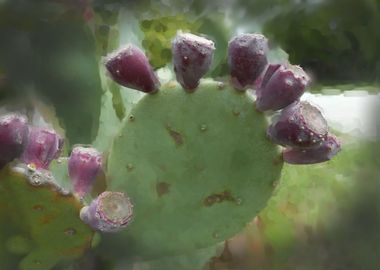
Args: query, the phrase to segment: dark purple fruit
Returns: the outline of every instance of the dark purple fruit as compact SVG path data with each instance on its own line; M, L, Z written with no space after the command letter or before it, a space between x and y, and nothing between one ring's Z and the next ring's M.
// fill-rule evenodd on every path
M269 127L267 131L268 136L276 143L284 146L299 147L312 147L318 145L326 138L328 131L327 123L319 109L307 102L299 102L297 101L285 108L278 117Z
M245 90L246 88L253 87L254 84L267 65L267 50L268 52L267 40L262 34L240 34L229 41L228 50L228 64L230 69L231 81L235 88L239 90Z
M215 49L214 44L212 41L205 38L188 33L183 33L176 36L172 43L172 47L174 71L175 71L177 80L185 90L192 91L199 85L199 81L208 71L211 65L213 57L213 53Z
M73 184L73 190L79 197L83 197L90 192L98 174L102 168L102 155L95 148L78 146L73 149L69 158L68 165L68 170L70 178Z
M115 232L119 231L127 226L131 222L133 214L133 206L129 198L125 193L119 192L115 192L105 191L99 195L96 199L91 202L90 206L86 206L81 209L80 216L83 222L84 222L94 229L103 232Z
M4 167L7 163L20 156L22 153L27 140L28 129L27 120L25 116L15 113L11 113L0 116L0 168Z
M261 111L274 110L278 110L284 108L300 98L310 82L309 76L305 73L301 67L292 65L280 65L276 64L274 65L269 65L266 71L262 82L256 93L257 97L256 104L256 108Z
M157 77L149 63L147 58L143 51L136 47L132 45L128 45L128 46L107 56L105 63L105 65L110 75L115 81L121 85L126 87L135 89L144 92L149 93L153 93L157 91L160 85L159 81Z
M46 128L36 127L31 127L29 131L28 140L27 144L21 158L23 162L39 169L48 169L49 166L52 160L58 158L62 149L63 145L63 140L61 136L57 134L54 130Z
M324 162L329 160L337 154L341 149L340 143L336 137L330 134L325 140L315 147L311 148L286 148L283 153L283 158L285 162L292 164L311 164Z

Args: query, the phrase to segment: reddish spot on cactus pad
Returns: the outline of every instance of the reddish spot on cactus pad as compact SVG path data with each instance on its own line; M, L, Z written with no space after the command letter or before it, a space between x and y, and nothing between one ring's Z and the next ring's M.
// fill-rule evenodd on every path
M170 189L170 184L169 184L165 182L158 182L156 185L156 191L159 197L160 197L168 193L169 193Z
M177 145L182 145L183 143L183 138L182 134L174 130L168 125L166 126L168 127L166 127L169 133L169 134L174 140Z
M40 220L40 223L43 224L47 224L51 223L55 218L56 220L56 215L52 214L47 214L43 216L42 216Z
M44 206L37 204L39 205L34 205L33 208L33 210L39 211L43 211L44 210Z
M236 198L232 196L231 192L226 190L226 191L221 192L219 193L215 193L210 195L204 199L204 205L208 207L211 206L216 203L220 203L224 201L235 202L233 203L239 204L239 200Z
M69 248L61 251L60 254L66 256L72 256L74 255L83 253L88 247L86 246L74 246L76 247Z

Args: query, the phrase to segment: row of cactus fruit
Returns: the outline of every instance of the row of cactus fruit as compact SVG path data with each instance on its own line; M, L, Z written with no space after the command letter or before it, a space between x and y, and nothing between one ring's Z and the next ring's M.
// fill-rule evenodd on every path
M281 156L285 162L293 164L311 164L330 160L340 149L340 144L335 136L329 133L326 121L317 106L299 100L311 81L301 67L287 64L268 63L267 56L268 47L266 38L260 34L240 34L229 41L228 54L228 63L230 70L230 84L238 95L255 90L256 96L255 103L252 103L256 110L267 116L274 113L272 124L267 128L267 135L273 143L286 147ZM10 113L0 116L0 168L15 159L36 170L49 170L49 164L60 156L63 145L63 138L52 129L31 126L26 117L18 113ZM207 73L211 65L215 48L213 42L205 38L188 33L178 33L172 43L173 63L174 71L178 82L189 95L202 90L201 78ZM143 51L133 45L129 45L113 53L105 59L105 66L111 78L120 85L154 95L160 90L160 82ZM80 219L93 229L102 232L118 232L130 224L133 214L132 201L124 191L104 191L80 210ZM83 198L90 193L97 176L104 167L103 154L89 146L76 146L72 149L68 162L68 172L72 185L72 193L84 204ZM226 193L209 198L222 200ZM180 140L175 130L169 130L173 136Z
M268 129L268 135L273 142L286 147L283 157L286 162L294 164L310 164L330 160L340 149L340 143L334 135L328 133L327 123L319 109L308 102L303 102L299 100L310 83L310 78L301 67L289 64L268 64L267 55L267 40L262 34L241 34L232 39L229 43L228 52L228 60L232 85L236 90L241 91L257 86L256 93L256 109L260 111L277 111L282 110L279 116ZM192 92L196 90L200 80L208 71L212 62L214 47L214 43L208 39L191 34L178 34L172 43L173 64L177 79L185 91ZM149 61L140 49L130 45L109 56L106 62L106 66L112 78L121 85L152 94L159 90L159 81L153 70L149 65Z
M60 157L64 142L63 138L51 128L37 127L29 125L26 117L18 113L9 113L0 117L0 123L1 161L0 166L2 168L11 161L17 158L31 170L36 170L42 173L49 169L50 162ZM85 146L74 147L68 160L68 173L72 182L72 191L79 200L83 200L84 196L90 193L94 182L97 176L102 169L102 154L94 148ZM86 207L82 209L81 216L86 222L96 224L94 227L102 231L112 230L114 220L107 215L107 208L104 208L104 204L109 204L109 200L116 200L119 204L127 203L128 211L125 218L121 224L117 223L117 227L124 225L129 221L132 215L132 206L127 197L121 193L104 192L90 207ZM93 212L93 205L98 205L101 210L96 215L101 215L101 219L107 220L109 224L104 226L101 220L94 220L94 216L87 214Z

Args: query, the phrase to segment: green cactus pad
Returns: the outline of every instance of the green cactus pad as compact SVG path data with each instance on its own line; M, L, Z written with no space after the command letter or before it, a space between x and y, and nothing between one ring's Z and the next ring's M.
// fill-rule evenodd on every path
M278 147L272 144L266 137L267 120L265 115L256 111L253 99L248 93L237 92L227 85L204 79L195 93L188 94L176 83L165 84L156 95L147 95L140 100L132 110L126 120L119 136L115 139L108 162L108 190L127 192L134 204L134 219L129 227L119 234L105 236L105 244L119 245L121 253L136 254L140 256L155 256L180 254L212 245L230 237L238 232L264 207L274 188L273 183L279 179L282 166L282 161Z
M30 181L30 174L17 170L9 168L5 168L0 173L0 210L1 227L0 238L5 240L0 248L3 249L12 256L18 256L19 265L7 269L37 270L51 269L54 265L60 261L66 261L74 259L82 255L87 248L90 247L93 234L92 230L79 219L79 212L82 205L71 195L63 194L55 189L55 186L41 179L40 185L32 185ZM4 220L7 220L6 225Z

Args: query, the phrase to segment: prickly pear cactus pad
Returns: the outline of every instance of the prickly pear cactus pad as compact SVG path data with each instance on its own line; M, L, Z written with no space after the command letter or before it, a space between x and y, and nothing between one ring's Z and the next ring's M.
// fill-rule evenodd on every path
M115 140L108 161L108 183L107 190L125 192L130 196L134 206L134 218L127 229L116 235L104 235L105 244L117 244L127 255L132 253L142 256L154 256L178 254L205 247L220 242L237 233L264 207L274 188L274 183L279 179L282 166L282 161L279 149L266 137L267 120L264 114L255 110L254 102L249 93L236 91L226 84L209 80L202 80L195 93L187 93L176 83L172 82L163 86L156 94L144 96L130 112L119 135Z
M68 261L82 256L85 250L90 247L93 234L92 230L79 219L79 211L82 206L76 198L69 194L64 194L56 189L56 186L42 178L38 178L37 175L27 171L24 174L21 169L15 170L14 168L6 167L0 173L0 191L2 195L0 197L0 220L8 220L8 226L1 226L5 228L0 232L4 247L9 254L18 258L19 264L4 269L39 270L50 269L57 263L61 261Z

